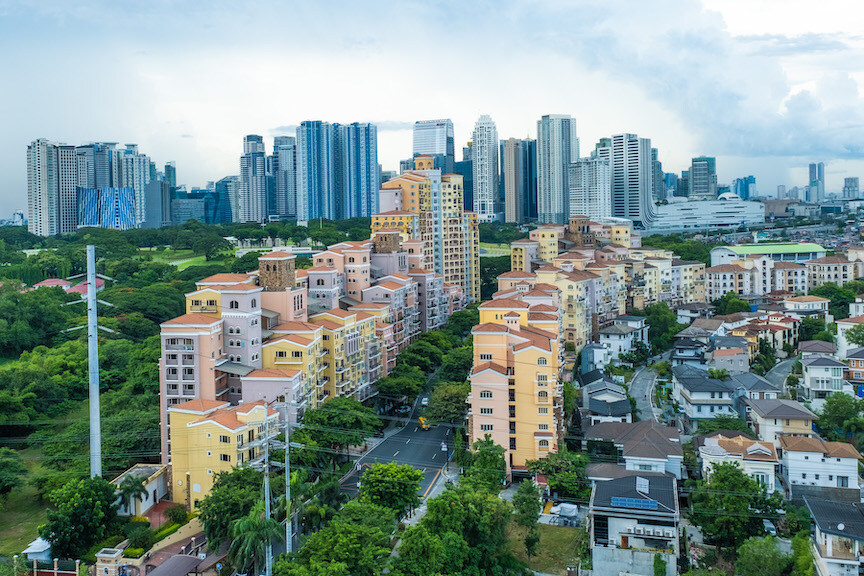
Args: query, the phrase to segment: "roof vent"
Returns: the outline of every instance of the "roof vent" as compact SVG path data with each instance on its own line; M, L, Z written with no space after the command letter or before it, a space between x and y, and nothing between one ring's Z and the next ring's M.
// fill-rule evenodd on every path
M845 529L845 525L844 523L840 523L837 525L837 529L841 531Z

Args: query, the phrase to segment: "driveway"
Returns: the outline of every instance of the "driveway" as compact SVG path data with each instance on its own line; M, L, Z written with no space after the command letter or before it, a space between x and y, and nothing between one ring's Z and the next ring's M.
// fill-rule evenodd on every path
M792 370L792 367L797 359L795 355L776 364L764 377L776 386L780 387L781 390L785 390L785 383L786 379Z
M656 375L654 371L646 367L641 367L635 374L629 385L629 389L630 395L636 400L636 406L639 411L639 420L657 420L653 405L654 386L656 379Z

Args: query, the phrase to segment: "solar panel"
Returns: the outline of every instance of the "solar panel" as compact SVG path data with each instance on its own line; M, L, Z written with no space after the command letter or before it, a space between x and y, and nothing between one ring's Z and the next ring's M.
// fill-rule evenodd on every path
M611 497L611 505L617 507L647 510L658 510L658 503L654 500L631 498L615 497Z

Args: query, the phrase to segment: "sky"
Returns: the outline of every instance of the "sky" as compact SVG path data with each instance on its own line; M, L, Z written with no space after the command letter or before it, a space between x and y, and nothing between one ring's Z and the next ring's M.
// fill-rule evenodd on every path
M410 157L413 121L449 117L455 124L457 160L479 115L490 114L501 137L536 137L536 122L542 114L570 114L575 118L583 156L603 137L627 131L651 139L667 172L685 170L694 155L716 156L720 184L752 173L760 193L774 195L777 185L806 185L808 162L826 161L826 192L839 192L846 176L864 176L864 36L860 35L860 0L685 0L375 1L267 2L149 0L142 2L87 0L0 1L0 219L26 206L26 145L37 137L76 145L98 140L137 144L159 166L175 160L178 182L192 188L237 172L244 134L262 134L269 149L274 135L291 135L302 120L377 123L379 160L385 170L396 170L400 159Z

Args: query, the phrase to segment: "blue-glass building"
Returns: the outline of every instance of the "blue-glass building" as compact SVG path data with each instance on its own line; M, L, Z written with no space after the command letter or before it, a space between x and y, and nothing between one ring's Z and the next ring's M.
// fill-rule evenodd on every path
M133 188L116 188L112 187L90 188L77 187L77 196L79 211L78 227L97 227L110 228L118 230L127 230L135 227L134 204L135 194Z

